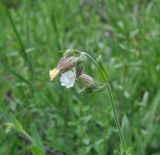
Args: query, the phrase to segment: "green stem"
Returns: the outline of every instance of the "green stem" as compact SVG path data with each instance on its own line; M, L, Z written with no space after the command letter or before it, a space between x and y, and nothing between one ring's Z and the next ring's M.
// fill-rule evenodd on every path
M24 60L27 64L29 68L30 73L31 71L31 77L33 74L33 68L32 63L27 53L26 52L25 46L23 42L20 34L17 29L16 25L11 14L10 10L7 8L6 11L7 15L12 27L18 41L21 49L20 50L22 56Z
M121 130L120 123L118 117L118 113L116 109L116 106L114 102L112 93L109 81L109 77L107 72L106 71L107 79L106 78L103 73L103 72L98 64L90 55L85 52L83 52L95 65L98 69L103 79L107 84L107 89L109 96L113 112L114 116L114 118L118 131L118 135L119 133L120 140L123 145L124 148L126 148L126 145L123 134ZM82 52L75 50L74 50L75 52L82 53Z
M111 90L110 84L108 80L109 78L108 74L106 72L108 79L106 79L100 67L96 61L89 55L86 53L85 52L86 57L87 55L89 59L90 57L90 59L97 67L101 74L101 75L106 83L107 83L107 89L109 96L113 112L115 121L118 131L120 139L125 149L126 147L126 146L123 134L121 130L120 123L118 117L118 113L116 109L116 106L114 102L113 97Z
M31 144L35 144L32 138L26 131L22 130L21 131L21 132L25 137Z
M108 82L107 87L107 89L109 96L112 107L112 108L114 115L115 122L117 127L120 139L124 147L125 149L126 147L126 145L123 134L121 130L120 123L118 118L118 114L115 103L114 104L113 96L111 90L110 84Z

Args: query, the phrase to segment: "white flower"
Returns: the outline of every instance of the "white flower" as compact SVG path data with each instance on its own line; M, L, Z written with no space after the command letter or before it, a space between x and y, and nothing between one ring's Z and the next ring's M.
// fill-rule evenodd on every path
M62 74L61 73L60 81L62 86L64 86L68 88L73 87L74 84L76 79L76 75L75 71L70 70L66 72Z

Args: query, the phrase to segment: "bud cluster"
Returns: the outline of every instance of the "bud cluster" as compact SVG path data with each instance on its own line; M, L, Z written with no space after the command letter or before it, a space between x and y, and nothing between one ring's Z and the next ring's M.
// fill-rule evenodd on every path
M99 85L97 85L97 84L92 77L84 73L83 72L84 61L86 60L86 57L84 53L83 52L79 53L78 54L73 51L75 50L67 50L64 54L62 58L59 61L56 68L53 69L49 71L50 79L51 81L55 79L57 76L61 75L60 79L61 85L66 87L68 88L73 87L75 82L78 82L84 88L88 90L90 90L97 89Z

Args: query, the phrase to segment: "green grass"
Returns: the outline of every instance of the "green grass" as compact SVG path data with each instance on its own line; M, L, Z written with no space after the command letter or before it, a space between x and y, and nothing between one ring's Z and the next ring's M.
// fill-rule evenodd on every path
M101 55L101 60L105 69L109 74L113 94L117 109L120 122L123 120L124 136L130 148L133 155L160 155L160 119L159 115L160 107L160 26L160 0L135 0L131 1L123 0L46 0L20 0L5 0L5 3L0 2L0 111L0 155L28 155L32 152L35 155L44 155L44 152L55 151L55 154L76 155L110 155L121 147L117 129L114 121L113 112L110 103L109 96L106 100L105 92L92 93L86 94L80 94L77 86L68 90L61 86L59 80L52 82L49 81L49 70L55 67L62 54L59 51L72 48L89 53L96 59ZM98 77L96 68L89 60L86 64L85 71L97 79Z

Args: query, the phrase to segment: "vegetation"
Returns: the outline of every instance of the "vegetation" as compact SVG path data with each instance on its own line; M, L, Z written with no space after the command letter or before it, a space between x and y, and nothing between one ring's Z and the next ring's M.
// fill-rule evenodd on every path
M160 24L160 1L158 0L93 0L42 0L1 0L0 5L0 98L0 155L106 155L160 155L160 118L159 114L160 106ZM102 74L108 72L109 76L109 81L111 88L117 115L121 126L122 136L123 134L126 147L120 139L113 109L113 105L110 101L110 94L103 90L95 92L85 93L80 93L79 85L75 84L73 88L68 89L60 85L59 76L55 81L51 82L49 78L49 70L56 66L63 53L68 49L75 49L86 52L93 57L100 67ZM84 70L96 81L103 81L95 64L91 60L86 60Z

